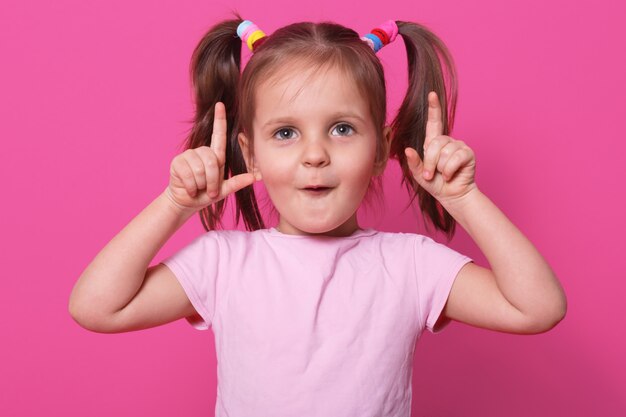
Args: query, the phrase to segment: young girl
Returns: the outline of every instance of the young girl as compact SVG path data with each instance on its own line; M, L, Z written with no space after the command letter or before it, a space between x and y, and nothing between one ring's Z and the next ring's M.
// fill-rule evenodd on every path
M218 362L217 416L409 416L411 408L411 384L415 343L424 329L437 334L452 320L500 332L531 334L548 331L566 315L566 297L556 277L536 249L475 184L475 155L465 143L450 137L456 98L456 79L452 60L444 44L422 24L389 20L361 38L355 31L334 23L298 23L281 28L270 36L238 17L215 25L204 37L194 52L191 68L198 112L185 151L172 159L169 186L98 254L79 279L70 297L70 313L80 325L92 331L110 333L143 329L185 318L198 330L214 329ZM359 227L356 212L363 200L380 193L380 178L389 157L399 160L406 186L418 199L422 213L438 229L452 235L458 221L484 253L492 269L480 267L469 258L420 234L383 232ZM376 53L400 34L406 47L409 69L409 87L395 120L387 127L384 71ZM148 267L155 255L176 230L198 211L207 232L161 263ZM279 218L277 226L266 228L259 211L252 183L262 180ZM237 222L242 214L247 230L218 230L227 195L235 194ZM240 66L242 41L254 52L242 73Z

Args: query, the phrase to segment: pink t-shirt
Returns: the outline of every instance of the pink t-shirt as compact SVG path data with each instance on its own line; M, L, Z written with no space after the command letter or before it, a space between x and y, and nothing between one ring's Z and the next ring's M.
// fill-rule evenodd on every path
M234 230L210 231L199 236L188 245L162 262L173 271L202 320L186 319L198 330L213 329L218 365L216 416L290 416L409 416L411 409L413 360L415 343L424 329L436 334L449 324L448 318L437 328L433 328L444 306L453 282L461 267L472 259L420 234L380 232L372 229L358 230L349 237L315 237L284 234L273 228L250 232Z

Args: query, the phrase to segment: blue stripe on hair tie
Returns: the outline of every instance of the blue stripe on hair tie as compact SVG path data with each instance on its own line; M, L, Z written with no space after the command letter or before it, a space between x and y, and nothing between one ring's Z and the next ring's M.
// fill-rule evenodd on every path
M369 33L365 35L364 36L372 40L374 44L374 52L378 52L383 46L383 43L376 35Z
M248 20L244 20L244 21L240 23L237 29L237 33L240 38L241 38L244 31L248 26L252 24L252 22Z

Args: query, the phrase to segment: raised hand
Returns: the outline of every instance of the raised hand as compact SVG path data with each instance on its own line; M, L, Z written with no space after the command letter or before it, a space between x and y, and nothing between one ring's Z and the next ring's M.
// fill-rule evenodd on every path
M421 160L416 150L409 147L404 149L408 165L416 182L444 206L460 199L472 190L477 189L474 179L475 175L475 159L474 152L463 142L452 138L443 134L442 110L436 92L431 91L428 96L428 116L424 146L424 161Z
M166 193L175 206L185 211L197 211L224 198L230 194L254 183L255 179L254 175L250 173L239 174L224 181L224 170L227 128L225 107L222 102L217 102L215 108L215 113L212 137L210 146L203 146L193 149L189 149L178 155L173 159L170 168L170 181Z

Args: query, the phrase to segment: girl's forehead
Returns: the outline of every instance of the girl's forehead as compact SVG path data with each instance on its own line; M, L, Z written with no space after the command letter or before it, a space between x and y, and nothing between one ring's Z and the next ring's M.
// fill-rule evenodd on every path
M257 105L269 100L276 104L292 104L301 98L306 100L325 99L333 98L339 101L344 97L354 100L358 89L356 83L352 77L344 71L332 67L327 69L310 69L283 71L260 83L256 89Z

